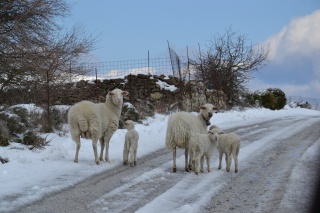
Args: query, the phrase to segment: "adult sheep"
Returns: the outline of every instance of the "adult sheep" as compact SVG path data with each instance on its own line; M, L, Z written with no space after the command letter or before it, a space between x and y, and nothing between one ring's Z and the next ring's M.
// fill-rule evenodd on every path
M189 168L191 168L191 159L188 166L189 141L192 133L207 133L207 126L210 125L210 120L213 114L213 110L217 109L211 104L206 104L200 107L200 112L196 115L192 113L186 112L178 112L169 116L166 135L166 146L169 150L173 150L173 172L176 172L176 147L185 149L185 171L189 171Z
M78 155L80 148L80 136L87 139L92 139L92 144L96 163L99 164L99 159L103 162L103 155L104 147L106 147L105 159L108 163L109 161L108 151L109 147L109 142L111 138L114 133L118 128L120 116L122 108L123 100L123 96L127 96L129 93L120 89L115 89L108 92L105 103L95 103L88 101L83 101L78 103L74 105L69 109L68 116L68 120L71 136L76 144L76 152L74 162L78 162ZM97 141L100 140L101 147L100 158L98 158L97 149Z
M213 128L209 131L217 132L215 133L218 134L218 138L217 147L219 154L219 164L218 169L221 169L222 165L222 158L224 153L226 156L226 169L229 173L231 164L232 158L234 159L235 167L235 173L239 172L238 171L238 156L240 149L240 138L237 134L233 132L229 133L225 133L223 132L218 128Z

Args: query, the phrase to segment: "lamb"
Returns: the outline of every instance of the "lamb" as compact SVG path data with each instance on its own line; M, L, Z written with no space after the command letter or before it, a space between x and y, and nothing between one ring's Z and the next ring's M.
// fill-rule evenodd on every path
M238 171L238 156L240 149L240 138L237 134L233 132L229 133L225 133L223 132L218 128L213 128L209 131L212 131L219 135L218 137L218 141L217 146L219 154L219 165L218 169L221 169L222 158L224 153L226 156L226 169L228 173L230 170L231 163L232 159L232 157L234 158L235 168L235 173L239 172Z
M124 125L126 126L124 127L128 130L125 136L125 140L123 154L123 162L125 165L128 164L128 157L130 153L130 158L129 162L131 167L135 166L137 163L137 151L139 135L137 131L135 129L134 122L131 120L127 120Z
M122 108L123 100L123 96L127 96L129 93L120 89L115 89L108 92L105 103L95 103L88 101L82 101L74 105L69 109L68 116L68 121L70 130L71 138L75 141L76 145L76 152L74 162L78 163L78 156L81 144L80 143L80 137L88 139L92 139L92 143L95 159L96 164L99 164L99 160L103 162L103 155L104 147L106 147L105 160L110 163L108 152L109 146L109 142L111 138L114 133L118 128L120 116ZM97 148L97 141L100 140L101 147L100 156L98 159Z
M219 131L209 130L208 133L204 134L197 133L193 133L190 139L189 147L190 151L190 156L192 156L192 165L194 169L195 174L198 175L199 162L200 163L201 161L201 166L200 170L203 174L204 171L203 166L204 161L204 157L206 157L207 165L207 171L209 172L211 171L210 166L210 158L212 150L216 147L219 134Z
M211 104L206 104L199 108L201 112L196 115L186 112L178 112L169 116L167 129L166 136L166 141L165 141L167 149L173 150L173 172L176 172L176 147L185 149L185 171L188 172L191 167L191 159L189 159L189 166L188 164L189 142L192 133L207 133L207 126L210 125L210 120L213 114L213 110L218 109Z

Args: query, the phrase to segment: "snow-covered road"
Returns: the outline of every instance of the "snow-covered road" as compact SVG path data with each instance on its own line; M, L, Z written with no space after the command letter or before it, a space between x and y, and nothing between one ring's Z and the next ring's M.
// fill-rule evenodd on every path
M218 162L218 154L215 150L211 159L212 169L210 173L201 173L197 176L193 173L184 172L184 160L183 149L178 151L179 157L177 161L177 173L172 173L172 153L164 149L159 150L139 159L138 165L133 168L120 165L112 169L105 171L67 189L49 195L37 202L13 211L17 212L112 212L238 212L306 212L310 205L317 175L320 167L320 162L313 158L319 156L320 140L320 118L316 116L291 116L265 121L261 120L244 126L237 126L225 131L234 131L241 136L241 147L239 157L239 173L234 173L233 162L230 173L226 173L224 161L222 170L217 170Z

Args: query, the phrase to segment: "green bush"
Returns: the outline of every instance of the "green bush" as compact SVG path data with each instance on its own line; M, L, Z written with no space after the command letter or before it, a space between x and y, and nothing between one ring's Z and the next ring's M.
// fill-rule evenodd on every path
M278 110L283 109L286 104L286 97L285 93L281 90L277 88L268 88L261 96L261 105L266 108L273 110Z

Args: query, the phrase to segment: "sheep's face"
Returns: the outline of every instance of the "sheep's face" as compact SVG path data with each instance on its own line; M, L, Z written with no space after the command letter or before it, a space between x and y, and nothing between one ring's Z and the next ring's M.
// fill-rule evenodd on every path
M124 124L124 127L128 130L135 128L134 127L134 122L131 120L126 120Z
M213 130L209 130L208 133L210 140L215 143L218 141L219 135L219 131L216 129L211 129Z
M127 91L123 91L120 89L115 89L113 90L109 92L108 91L108 96L110 96L112 100L112 102L116 105L121 106L123 102L123 97L128 95L129 93Z
M200 108L200 113L206 121L206 124L208 125L212 124L210 122L211 116L212 118L213 112L215 107L211 104L206 104L201 107Z

